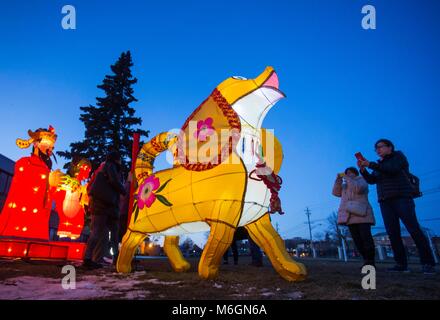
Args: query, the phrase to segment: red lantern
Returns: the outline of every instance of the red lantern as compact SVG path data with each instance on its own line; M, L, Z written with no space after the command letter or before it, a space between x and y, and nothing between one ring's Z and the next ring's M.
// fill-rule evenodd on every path
M0 216L0 235L5 236L11 236L23 238L49 239L49 234L48 230L51 207L51 191L49 185L49 177L50 171L46 164L36 154L29 157L22 158L16 162L14 175L5 205Z

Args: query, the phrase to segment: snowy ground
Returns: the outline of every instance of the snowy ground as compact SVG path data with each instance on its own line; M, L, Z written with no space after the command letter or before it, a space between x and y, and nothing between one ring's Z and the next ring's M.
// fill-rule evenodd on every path
M5 280L0 283L0 299L19 299L50 300L55 299L60 300L109 298L118 295L124 299L146 299L150 292L145 290L131 290L143 281L136 280L142 272L132 274L122 281L115 274L101 275L89 275L81 277L76 283L75 289L63 289L60 278L55 279L37 276L28 276L16 277Z
M440 299L440 275L426 276L418 272L419 266L412 266L415 272L408 274L388 274L383 270L390 265L379 265L377 273L377 290L362 290L361 283L360 263L345 263L312 259L303 261L309 269L309 275L306 281L298 283L290 283L279 277L267 260L264 267L259 268L248 265L250 261L248 257L241 257L238 266L230 265L222 265L218 279L206 281L200 279L196 271L198 259L191 259L192 268L188 273L179 274L172 271L166 259L153 259L140 262L136 267L137 271L127 275L118 274L110 267L93 271L86 271L76 266L76 289L63 289L62 280L65 275L61 272L63 265L52 262L25 262L18 260L0 260L0 299L64 300L77 299L146 299L150 300L165 299L235 299L281 299L285 300L314 299Z

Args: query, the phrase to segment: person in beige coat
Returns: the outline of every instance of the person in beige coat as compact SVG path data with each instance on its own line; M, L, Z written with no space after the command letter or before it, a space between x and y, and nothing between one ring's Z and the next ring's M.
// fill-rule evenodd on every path
M368 184L360 174L357 169L353 167L348 167L343 174L338 174L332 192L333 195L341 198L340 205L338 211L338 225L347 225L357 249L363 258L365 265L375 265L375 247L373 238L371 232L371 226L375 224L375 220L372 208L368 198Z

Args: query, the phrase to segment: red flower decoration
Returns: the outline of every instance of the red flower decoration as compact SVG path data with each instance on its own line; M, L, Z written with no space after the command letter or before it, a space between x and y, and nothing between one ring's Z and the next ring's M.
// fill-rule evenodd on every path
M199 120L197 123L197 130L198 131L194 132L194 137L200 141L206 141L206 138L214 133L215 131L214 127L212 126L213 122L213 118L209 117L204 120Z
M156 195L152 192L158 189L160 185L160 180L153 175L147 178L142 184L139 189L138 196L137 194L138 201L138 205L139 209L143 209L145 205L148 209L153 204L156 199Z

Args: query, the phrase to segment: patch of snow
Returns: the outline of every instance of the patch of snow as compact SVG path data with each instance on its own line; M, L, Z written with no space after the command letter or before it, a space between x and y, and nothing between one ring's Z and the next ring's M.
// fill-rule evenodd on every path
M260 295L266 297L275 295L275 293L271 292L263 292L261 293L260 294Z
M127 292L124 298L127 299L131 300L138 299L144 299L152 293L150 291L134 290L136 291L131 291Z
M303 293L299 291L295 291L293 292L287 293L286 296L290 299L296 300L304 298L303 297Z
M215 283L214 283L213 287L216 288L222 288L223 286L219 284Z
M105 275L86 275L76 280L76 289L64 289L62 286L62 276L58 279L30 276L23 276L10 278L0 282L0 299L14 299L53 300L88 299L106 298L111 296L123 294L121 298L130 299L142 298L149 294L149 291L132 290L134 286L144 282L136 279L139 275L145 273L134 273L128 277L122 278L118 278Z
M249 295L245 294L231 294L231 297L246 297Z
M161 281L157 279L153 278L153 279L144 280L143 283L149 283L157 285L176 285L181 283L181 281L177 281L171 282Z
M97 284L86 281L80 281L76 283L76 289L63 289L61 283L61 279L54 279L39 277L23 276L14 278L8 279L0 283L0 299L20 299L49 300L54 299L58 300L79 299L90 299L110 296L113 293L106 290L102 290Z

